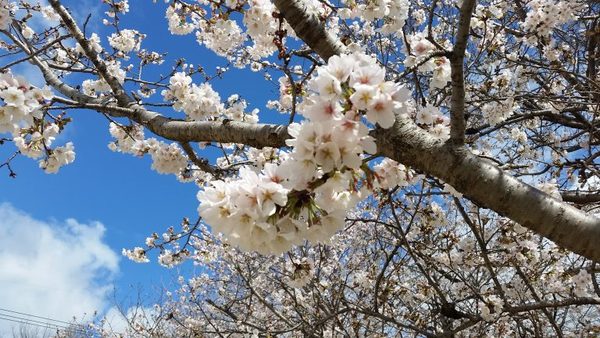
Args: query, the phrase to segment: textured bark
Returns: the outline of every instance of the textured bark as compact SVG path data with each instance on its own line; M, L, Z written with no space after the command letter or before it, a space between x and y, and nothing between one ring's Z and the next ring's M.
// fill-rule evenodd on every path
M142 125L155 134L170 140L180 142L213 142L246 144L257 148L268 147L286 147L285 140L290 138L286 126L270 124L253 124L235 121L187 121L168 118L158 113L137 107L125 108L113 105L91 104L81 104L82 107L109 114L114 117L126 117ZM77 103L65 100L61 100L64 104Z
M577 204L587 204L600 202L600 193L595 192L575 191L565 191L561 193L561 197L563 201L569 202Z
M156 113L143 110L137 110L135 114L131 115L132 119L145 126L154 133L171 140L176 140L180 142L210 142L235 143L244 144L259 148L267 146L276 147L281 147L285 146L285 140L290 137L285 126L265 124L250 124L242 122L232 121L217 122L205 121L179 121L166 118Z
M563 203L507 174L495 165L474 155L464 147L442 142L434 138L411 121L407 120L398 120L392 128L385 130L379 129L373 132L377 142L379 152L390 158L442 179L475 203L490 209L519 223L537 233L553 241L560 246L593 260L600 261L600 219L586 213L570 205ZM312 22L307 18L297 18L303 14L298 11L293 12L294 17L288 17L290 11L281 10L287 8L303 8L301 0L276 0L276 5L298 35L311 47L331 40L323 28L313 21L314 26L303 24L295 27L294 22ZM330 49L319 47L326 51L337 49L332 45ZM325 54L320 56L327 60L331 55ZM468 25L465 23L466 30L461 33L468 34ZM320 32L325 32L325 35L318 36ZM462 41L466 44L466 36Z
M301 39L326 61L332 56L341 54L345 51L345 46L341 42L330 35L322 24L317 16L307 14L306 5L302 0L296 0L292 1L286 0L274 0L275 5L286 20L294 30L297 36Z
M450 106L451 128L450 135L452 142L458 145L464 144L466 123L464 110L465 110L464 66L464 60L466 48L468 40L470 25L473 10L476 4L476 0L465 0L462 5L460 12L460 18L456 35L455 45L450 59L451 69L451 84L452 88L451 95L451 108Z

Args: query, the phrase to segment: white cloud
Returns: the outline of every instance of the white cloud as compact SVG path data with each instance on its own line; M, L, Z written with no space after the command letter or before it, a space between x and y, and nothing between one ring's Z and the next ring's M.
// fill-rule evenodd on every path
M103 240L105 228L100 222L82 224L73 219L69 219L62 223L39 221L7 204L0 204L0 308L42 316L69 322L74 317L81 319L91 319L95 311L102 312L109 307L112 288L112 279L118 271L119 255L109 248ZM5 320L0 320L0 337L9 336L14 325Z

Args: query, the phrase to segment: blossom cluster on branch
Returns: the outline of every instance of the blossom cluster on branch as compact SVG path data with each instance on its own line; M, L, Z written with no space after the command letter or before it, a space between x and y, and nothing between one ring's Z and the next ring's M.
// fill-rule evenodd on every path
M381 178L385 185L392 186L391 178L396 178L395 184L406 179L395 173L381 170L382 176L375 176L364 162L363 152L375 154L376 147L365 123L377 124L385 128L391 127L396 119L395 112L405 110L409 97L407 91L396 84L385 80L385 71L376 64L376 60L363 54L357 53L331 57L326 66L320 67L308 87L310 93L300 105L299 110L306 119L300 124L292 125L289 131L292 138L286 142L293 150L279 153L279 164L267 164L261 172L256 172L250 167L241 168L239 177L225 181L217 180L198 194L200 215L215 231L222 232L228 241L246 250L255 250L265 253L281 253L308 239L314 242L327 241L343 224L346 210L353 208L356 203L368 195L368 191L379 185L377 180Z
M75 158L74 145L69 141L65 146L51 147L57 136L70 120L59 116L53 116L45 111L47 103L54 97L49 88L37 88L28 83L26 79L13 76L9 71L0 75L0 98L4 105L0 106L0 133L11 133L13 142L21 154L33 159L39 159L39 167L48 173L57 173L61 167L73 162Z

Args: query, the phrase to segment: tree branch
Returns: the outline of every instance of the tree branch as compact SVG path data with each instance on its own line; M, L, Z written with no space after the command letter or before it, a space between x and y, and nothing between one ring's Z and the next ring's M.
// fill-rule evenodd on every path
M332 56L344 53L345 47L341 42L330 35L322 23L316 15L308 14L307 7L303 0L274 0L275 5L293 29L298 37L302 40L326 61Z
M456 35L456 39L454 48L450 58L451 72L451 100L450 115L451 119L450 124L451 129L450 134L450 141L457 145L464 145L466 123L464 114L465 106L464 69L464 59L469 33L471 18L476 1L474 0L465 0L460 10L460 18Z
M600 192L576 191L562 191L561 194L563 201L569 202L577 204L584 204L595 203L600 202Z
M117 100L121 106L130 106L136 102L127 95L123 87L114 76L110 74L105 63L100 58L82 32L78 27L75 21L65 8L62 6L58 0L49 0L50 4L56 13L60 16L62 21L66 28L80 45L85 54L95 66L100 76L104 79L111 89Z
M545 301L528 304L520 305L516 306L506 307L505 310L510 313L516 313L529 311L542 309L547 308L555 308L571 306L578 306L595 304L596 305L600 304L600 299L592 298L570 298L566 299L557 301Z
M268 147L275 147L280 148L286 146L285 140L290 138L286 126L269 124L253 124L235 121L186 121L168 118L156 112L138 108L124 108L112 105L92 104L83 104L82 107L106 113L116 117L127 117L144 126L157 135L173 141L182 142L213 142L246 144L257 148Z
M217 173L215 169L209 164L207 160L199 158L198 157L195 152L192 146L187 142L180 142L180 145L185 153L188 157L192 163L196 164L202 171L207 172L214 175Z

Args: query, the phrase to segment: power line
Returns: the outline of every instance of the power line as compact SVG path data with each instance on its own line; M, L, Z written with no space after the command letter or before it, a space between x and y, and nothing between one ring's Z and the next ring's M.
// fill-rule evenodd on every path
M85 333L85 331L76 328L59 326L55 324L39 322L37 323L27 319L14 316L11 318L4 317L4 314L0 314L0 320L3 320L24 325L33 326L39 327L47 329L51 329L66 332Z
M0 308L0 320L3 320L16 323L50 329L55 329L60 331L80 333L86 333L85 328L83 325L50 318L2 308Z
M5 314L0 314L0 319L10 321L22 321L26 323L30 323L32 325L44 326L50 328L68 328L68 327L60 325L49 323L51 322L46 322L15 316L13 316Z
M81 326L80 324L76 324L69 322L64 321L50 318L31 314L2 308L0 306L0 312L2 312L2 311L30 317L33 317L46 320L46 321L50 321L62 323L69 325L76 325Z

